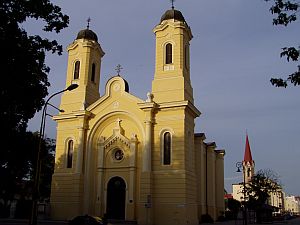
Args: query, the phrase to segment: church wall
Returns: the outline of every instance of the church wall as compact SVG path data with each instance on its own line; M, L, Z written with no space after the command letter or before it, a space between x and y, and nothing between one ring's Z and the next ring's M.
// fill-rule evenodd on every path
M198 215L197 196L197 181L196 168L195 164L198 163L196 158L194 157L196 156L195 151L194 144L195 146L194 139L194 116L189 113L189 110L186 110L185 113L185 155L186 153L185 161L186 175L187 183L186 181L187 199L187 217L190 221L194 221L194 223L198 223L199 221Z
M197 214L197 208L195 199L196 185L195 173L193 173L187 169L187 163L189 155L189 151L193 152L193 141L187 139L188 132L185 132L187 125L185 111L184 109L174 109L172 110L163 110L158 112L156 116L156 123L154 129L155 145L153 159L153 203L155 219L154 219L157 224L170 224L170 218L175 218L183 223L188 221L192 224L198 223ZM162 147L160 139L160 135L163 130L169 130L172 134L172 161L171 165L162 165L161 149ZM163 220L164 217L166 221Z
M196 174L195 165L196 161L195 157L194 138L194 116L190 115L188 110L186 110L185 113L185 168L187 176L187 182L188 180L187 186L188 196L188 201L195 205L196 202L197 195L196 186Z
M208 163L207 177L208 177L207 181L207 185L208 191L207 190L208 206L208 214L215 220L217 219L216 210L216 198L215 194L216 188L215 184L216 180L215 173L215 153L213 148L212 147L208 147L207 150L208 158L207 165Z
M156 188L155 191L153 208L154 206L154 214L155 224L173 224L175 220L180 224L190 223L191 224L198 224L197 219L195 216L197 212L195 205L187 203L187 192L186 188L187 182L186 176L183 172L179 171L170 174L170 172L162 173L158 172L154 172L155 178L154 183Z
M53 176L52 181L51 190L51 214L53 219L63 220L67 220L71 219L75 216L80 214L82 209L82 205L81 201L83 189L83 184L82 179L80 176L72 174L67 175L65 174L60 175L58 174Z
M207 181L206 183L207 177L207 148L205 144L202 139L202 141L200 147L201 147L200 150L201 163L200 167L201 171L200 175L201 175L200 179L201 183L200 185L201 189L200 196L200 209L201 213L199 215L200 217L205 214L206 214L207 210L207 202L208 198L207 194L208 190L207 189Z
M171 170L175 169L180 170L184 169L184 154L183 150L184 142L183 138L184 136L184 124L183 119L184 117L183 110L165 110L163 111L159 111L158 115L155 119L155 123L153 132L154 140L154 148L152 154L152 167L153 171L160 170ZM172 138L172 150L171 157L172 161L171 165L166 166L162 165L162 156L161 152L162 148L161 137L164 131L170 131Z
M202 158L201 148L202 140L200 137L195 136L195 141L194 139L195 146L194 144L195 154L195 162L196 160L195 166L196 178L196 182L197 198L196 196L197 202L197 210L198 220L202 213L201 210L201 206L203 203L203 196L201 196L202 191L203 193L202 181L203 177L201 175L202 171L201 167L203 167Z
M75 174L76 163L77 153L78 146L80 145L79 140L78 133L79 135L78 129L73 127L77 127L77 121L74 125L74 120L71 119L64 122L59 122L57 128L57 142L56 149L55 170L54 174L52 178L51 199L51 214L53 218L58 219L63 219L67 218L70 219L81 211L82 199L83 182L82 178L79 174ZM68 140L74 140L74 150L72 164L72 168L67 168L66 163L66 156L67 144Z
M216 196L216 212L217 218L225 213L224 191L224 159L222 153L217 153L216 158L216 185L215 183L216 189L215 188L216 192L215 194Z

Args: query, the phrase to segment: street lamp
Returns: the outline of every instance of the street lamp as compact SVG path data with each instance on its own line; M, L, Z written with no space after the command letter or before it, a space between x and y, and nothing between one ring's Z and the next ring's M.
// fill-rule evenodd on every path
M34 180L33 194L32 199L32 203L31 216L29 222L30 225L36 225L37 223L37 215L38 211L37 208L37 204L39 196L39 184L40 180L41 164L41 158L40 160L42 141L43 143L45 128L45 122L47 114L46 112L47 110L47 105L49 105L55 108L61 112L65 112L62 110L56 107L50 103L49 102L53 97L66 91L70 91L75 89L79 86L76 84L72 84L63 90L55 93L50 96L46 101L43 107L40 128L39 142L38 149L36 157L35 171Z
M244 206L243 221L244 221L243 224L246 225L247 225L247 217L246 202L246 197L245 182L245 171L243 165L243 163L242 162L238 162L236 163L237 171L235 172L242 172L241 169L242 167L243 169L243 190Z

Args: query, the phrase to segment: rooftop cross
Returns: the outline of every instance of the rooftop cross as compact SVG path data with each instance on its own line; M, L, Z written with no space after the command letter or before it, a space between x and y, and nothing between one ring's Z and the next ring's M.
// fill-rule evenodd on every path
M120 76L120 73L123 68L122 68L120 64L118 64L115 70L117 71L117 75Z
M115 121L117 122L117 126L120 127L121 123L122 120L119 118Z
M170 0L170 1L172 5L172 9L174 9L174 4L175 0Z
M91 19L92 18L88 17L87 22L87 29L89 29L89 27Z

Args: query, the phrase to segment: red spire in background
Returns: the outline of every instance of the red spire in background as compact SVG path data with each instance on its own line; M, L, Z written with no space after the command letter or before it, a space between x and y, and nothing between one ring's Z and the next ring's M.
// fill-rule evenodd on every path
M248 133L246 136L246 137L245 153L244 154L244 162L250 162L252 163L253 162L250 146L248 137Z

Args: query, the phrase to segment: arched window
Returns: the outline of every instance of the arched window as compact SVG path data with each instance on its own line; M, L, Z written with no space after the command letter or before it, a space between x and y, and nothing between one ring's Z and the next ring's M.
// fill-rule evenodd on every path
M76 61L75 63L74 72L74 79L79 79L80 64L80 61Z
M92 65L91 79L92 82L95 82L95 69L96 67L94 62Z
M67 151L67 168L72 168L73 153L74 149L74 145L73 142L74 144L73 140L71 140L68 142Z
M165 63L167 64L171 64L173 63L172 54L172 44L170 43L169 42L166 46L166 52L165 50L166 56L165 54L166 59L165 57Z
M171 136L170 132L166 132L165 134L164 132L163 139L163 165L170 165L171 163Z

